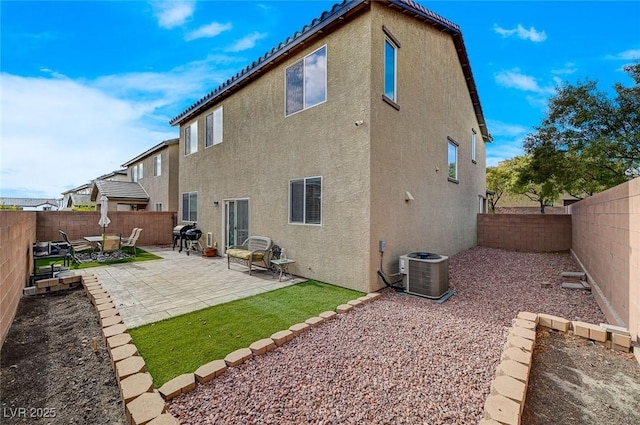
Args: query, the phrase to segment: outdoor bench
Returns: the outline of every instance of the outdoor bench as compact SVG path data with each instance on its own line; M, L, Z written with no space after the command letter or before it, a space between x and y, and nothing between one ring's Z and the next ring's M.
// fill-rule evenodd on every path
M233 262L242 264L249 268L249 276L252 272L252 266L258 265L267 269L270 267L268 263L272 245L272 241L269 237L259 236L251 236L241 245L235 245L227 248L226 253L228 261L228 270L230 267L230 263Z

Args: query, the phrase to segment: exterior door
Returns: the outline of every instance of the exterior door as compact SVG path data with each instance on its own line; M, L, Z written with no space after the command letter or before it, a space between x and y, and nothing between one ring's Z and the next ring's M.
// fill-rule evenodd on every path
M225 247L242 244L249 236L249 199L237 199L225 201Z

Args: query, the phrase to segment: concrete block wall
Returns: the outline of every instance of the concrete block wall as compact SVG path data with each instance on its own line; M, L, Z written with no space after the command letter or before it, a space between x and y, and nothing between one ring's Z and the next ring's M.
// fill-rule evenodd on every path
M172 232L176 218L176 212L134 211L111 211L107 214L111 222L107 228L107 233L115 233L120 234L124 237L128 237L135 226L143 229L138 240L138 246L172 244ZM64 230L71 239L81 239L85 236L102 234L102 229L98 224L100 217L100 212L96 211L85 212L77 211L38 211L37 216L37 229L36 238L40 241L58 241L62 240L59 230Z
M32 270L31 244L35 241L36 225L36 213L27 211L0 211L0 336L0 346L2 346L16 312L23 289L26 285Z
M587 274L595 296L608 321L628 328L633 339L637 341L640 336L640 177L588 198L570 206L573 239L572 252Z
M566 251L572 248L572 229L571 216L567 214L478 214L477 218L478 238L478 245L509 250L527 252L549 252Z

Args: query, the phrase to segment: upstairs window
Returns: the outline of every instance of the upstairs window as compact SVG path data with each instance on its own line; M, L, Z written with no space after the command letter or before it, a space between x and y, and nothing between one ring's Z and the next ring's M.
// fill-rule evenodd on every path
M160 176L162 171L162 158L161 154L159 154L154 157L154 176Z
M324 46L317 50L290 66L285 71L285 97L286 101L285 110L285 115L288 116L326 101L327 95L327 48Z
M448 179L451 181L457 182L458 180L457 155L458 157L458 145L453 139L448 139Z
M185 156L193 153L197 152L198 146L198 140L197 121L184 128Z
M139 163L138 166L138 179L142 179L144 176L144 174L143 169L144 171L143 163Z
M223 139L223 108L219 107L210 114L207 115L205 119L205 147L209 147L221 143Z
M289 219L290 223L303 224L321 224L322 218L322 177L313 177L309 178L290 180L289 209Z
M197 221L198 192L186 192L182 194L182 221L191 221L193 222Z
M385 37L384 66L384 95L390 100L397 103L397 46L389 39Z
M472 129L471 140L471 159L473 163L476 163L476 134L475 130Z
M137 165L134 165L131 170L131 181L133 182L137 182L138 180L138 169Z

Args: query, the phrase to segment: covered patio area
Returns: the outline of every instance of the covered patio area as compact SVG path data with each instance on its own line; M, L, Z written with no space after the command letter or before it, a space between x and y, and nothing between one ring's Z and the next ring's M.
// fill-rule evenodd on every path
M221 257L203 257L196 255L187 256L184 252L173 251L170 247L144 246L143 249L163 258L159 260L119 264L76 270L81 274L92 274L96 276L104 288L108 291L126 326L131 328L238 299L273 290L304 281L302 277L279 282L278 277L269 271L255 271L250 277L247 268L232 264L228 271L226 259Z

